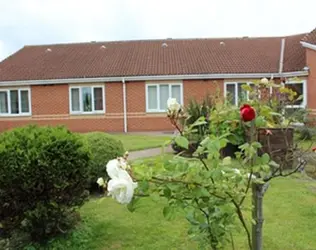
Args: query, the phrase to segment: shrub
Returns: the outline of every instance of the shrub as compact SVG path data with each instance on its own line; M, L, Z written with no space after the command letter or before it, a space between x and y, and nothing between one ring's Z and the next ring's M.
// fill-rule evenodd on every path
M42 240L57 233L62 232L70 228L75 224L73 218L77 207L83 204L88 194L87 189L88 166L90 158L89 151L82 138L61 127L54 128L46 127L26 126L28 127L19 128L0 134L0 224L3 228L4 235L9 236L15 230L20 230L29 232L33 240Z
M121 141L117 140L110 135L102 132L92 132L84 134L89 146L91 153L91 160L89 166L89 174L90 190L97 190L98 186L96 183L97 178L101 176L107 176L106 167L107 162L110 160L123 155L124 151L123 145Z
M299 129L299 140L312 140L313 136L313 132L310 128L306 127L302 127L304 128Z

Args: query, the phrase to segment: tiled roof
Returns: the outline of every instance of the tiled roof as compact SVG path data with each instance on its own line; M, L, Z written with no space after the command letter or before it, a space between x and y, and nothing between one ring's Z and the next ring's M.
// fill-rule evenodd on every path
M205 74L260 73L279 73L279 66L281 43L282 37L269 37L264 38L182 39L150 40L133 41L99 42L72 44L65 44L26 46L0 63L0 81L33 80L103 77L124 76L170 75ZM284 71L301 71L305 65L305 54L300 42L306 34L285 37Z
M302 41L312 44L316 45L316 27L312 32L308 33L302 40Z

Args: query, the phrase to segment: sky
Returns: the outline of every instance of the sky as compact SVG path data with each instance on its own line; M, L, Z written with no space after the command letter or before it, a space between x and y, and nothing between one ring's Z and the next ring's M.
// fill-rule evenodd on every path
M316 0L192 0L94 0L0 0L0 61L26 45L61 43L145 39L186 38L225 37L258 36L279 36L310 32L316 27Z

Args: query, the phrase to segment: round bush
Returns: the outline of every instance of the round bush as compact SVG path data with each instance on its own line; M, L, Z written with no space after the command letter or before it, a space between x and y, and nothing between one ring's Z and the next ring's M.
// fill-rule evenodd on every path
M87 188L88 180L88 168L90 157L89 149L80 136L73 134L66 129L61 127L54 128L50 127L46 127L26 126L28 127L19 128L0 134L0 223L5 234L9 237L13 230L23 230L29 232L31 236L34 240L42 240L59 232L63 232L67 229L73 226L76 208L84 203L88 194Z
M112 136L108 134L101 132L93 132L84 134L89 146L91 153L91 159L89 167L89 175L90 187L92 191L97 189L96 179L100 177L106 177L107 175L106 169L106 165L108 161L124 154L124 150L122 142L116 139Z

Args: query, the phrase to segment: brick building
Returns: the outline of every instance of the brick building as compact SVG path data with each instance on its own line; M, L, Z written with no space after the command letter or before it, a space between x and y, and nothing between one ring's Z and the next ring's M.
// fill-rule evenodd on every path
M53 125L62 124L74 131L84 132L91 131L125 132L129 131L159 131L172 129L165 115L166 102L169 97L176 97L179 102L186 105L191 97L203 98L207 92L211 93L219 88L224 97L229 91L234 97L233 101L237 105L241 84L250 83L254 80L272 76L277 80L284 77L288 79L287 83L305 97L295 107L308 107L316 113L316 29L309 33L283 37L252 38L180 39L105 42L27 46L0 62L0 131L27 124ZM299 80L291 81L292 77L298 77Z

